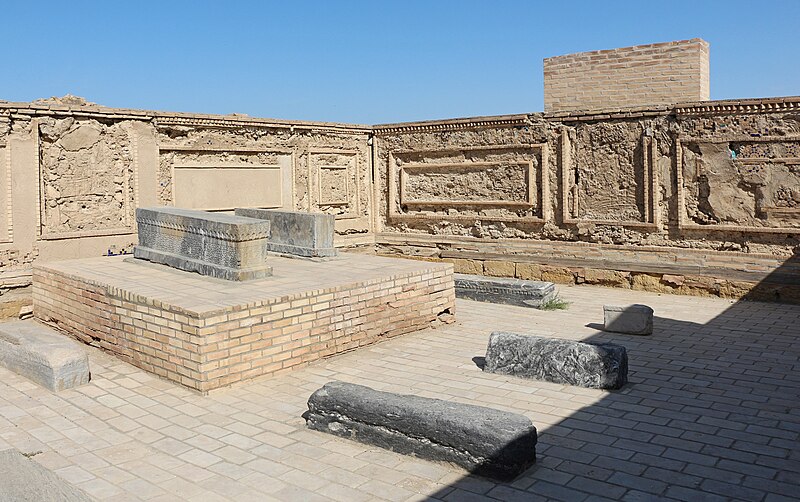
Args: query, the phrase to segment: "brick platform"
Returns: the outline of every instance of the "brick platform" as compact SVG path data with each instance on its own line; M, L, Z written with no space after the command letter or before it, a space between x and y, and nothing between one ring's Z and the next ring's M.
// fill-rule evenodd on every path
M236 284L123 257L109 257L74 260L35 265L33 275L34 314L38 319L55 322L63 329L86 342L104 348L136 366L202 392L258 376L274 374L328 356L429 326L444 311L455 313L453 265L369 256L344 254L333 260L319 263L275 257L272 261L273 278Z

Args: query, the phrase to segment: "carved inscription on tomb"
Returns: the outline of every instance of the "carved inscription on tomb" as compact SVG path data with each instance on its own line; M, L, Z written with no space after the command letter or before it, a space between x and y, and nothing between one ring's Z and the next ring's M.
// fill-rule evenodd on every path
M94 120L57 119L46 118L40 124L41 216L42 237L70 235L95 235L132 230L135 193L135 169L130 136L124 122L109 126Z
M686 141L682 146L682 186L685 191L685 210L688 223L696 225L779 228L800 228L800 140L789 141L777 139L761 138L753 141L716 142Z

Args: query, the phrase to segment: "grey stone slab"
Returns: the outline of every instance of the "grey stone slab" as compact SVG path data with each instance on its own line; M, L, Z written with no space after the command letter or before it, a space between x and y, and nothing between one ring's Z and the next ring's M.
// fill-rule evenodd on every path
M0 322L0 365L43 386L54 392L72 388L87 383L90 377L88 356L79 343L33 320Z
M493 332L490 337L485 359L484 371L552 382L592 388L609 389L617 389L627 383L628 360L625 347L608 343L588 343L503 332Z
M17 451L12 449L0 451L0 502L88 502L93 500L81 490L71 485L51 471Z
M166 207L138 208L136 212L139 243L134 249L134 257L205 275L233 281L239 281L263 278L271 275L272 269L267 263L267 254L265 246L270 234L270 222L226 214Z
M645 335L653 334L653 322L654 310L649 306L637 304L626 306L616 306L604 305L604 330L606 331L630 334Z
M334 234L335 216L330 214L295 211L237 208L234 213L239 216L265 220L271 223L271 235L267 243L267 249L271 252L312 258L317 257L329 257L336 256L337 252L334 246Z
M308 401L309 410L304 416L309 428L388 449L399 453L459 464L475 474L510 481L536 462L537 432L531 420L522 415L484 407L415 396L382 392L363 386L340 382L330 382L314 393Z
M487 277L477 275L455 274L455 289L457 297L477 301L521 306L537 308L554 297L556 292L555 285L549 282L533 281L510 278Z

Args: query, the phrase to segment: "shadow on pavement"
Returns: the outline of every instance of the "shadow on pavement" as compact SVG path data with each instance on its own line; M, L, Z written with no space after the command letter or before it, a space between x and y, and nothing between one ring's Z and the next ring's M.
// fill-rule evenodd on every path
M654 332L650 337L599 332L583 341L619 343L627 347L629 359L629 383L619 391L607 392L598 402L584 407L556 425L540 429L537 463L511 483L503 483L468 475L433 494L432 498L449 501L497 499L502 500L695 500L795 500L800 490L800 324L800 305L748 301L752 298L770 297L787 300L800 289L800 282L793 293L785 287L787 278L797 277L800 261L797 255L772 274L754 292L705 324L655 316ZM481 368L484 358L476 355L472 361ZM525 381L508 377L518 383Z

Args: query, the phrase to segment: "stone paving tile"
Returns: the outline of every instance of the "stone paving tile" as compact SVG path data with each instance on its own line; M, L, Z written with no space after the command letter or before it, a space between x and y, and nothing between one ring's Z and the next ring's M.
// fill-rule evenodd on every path
M800 307L665 295L583 286L561 288L561 296L572 303L568 310L547 312L458 300L456 324L414 333L332 358L278 377L264 378L202 396L155 377L90 348L93 379L91 384L56 395L0 368L0 448L17 448L99 500L260 500L408 501L413 500L713 500L794 501L800 488L800 371ZM380 389L483 405L525 414L533 420L540 432L538 463L513 482L501 483L469 475L454 466L428 462L305 429L302 417L308 396L325 382L339 379ZM630 384L618 391L599 391L482 373L472 358L483 356L490 331L504 330L574 339L625 344L630 356ZM603 304L645 303L656 309L655 333L647 338L598 332Z

